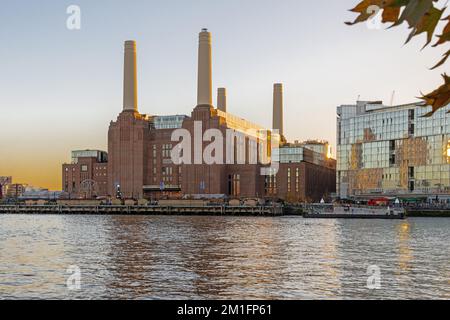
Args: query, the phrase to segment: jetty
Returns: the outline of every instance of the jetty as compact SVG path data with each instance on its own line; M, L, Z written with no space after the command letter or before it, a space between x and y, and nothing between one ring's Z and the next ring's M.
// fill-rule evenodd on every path
M120 205L24 205L0 205L0 214L40 214L63 215L187 215L185 216L200 215L229 216L283 216L283 207L279 206L227 206L223 205L205 206L140 206L136 205L132 206Z

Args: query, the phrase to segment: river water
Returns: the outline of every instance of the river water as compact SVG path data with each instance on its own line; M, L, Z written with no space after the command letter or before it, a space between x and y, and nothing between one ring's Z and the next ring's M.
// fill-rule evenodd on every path
M0 299L260 299L450 299L450 219L425 219L419 218L404 220L308 220L298 217L264 218L218 217L75 216L39 216L1 215L0 220Z

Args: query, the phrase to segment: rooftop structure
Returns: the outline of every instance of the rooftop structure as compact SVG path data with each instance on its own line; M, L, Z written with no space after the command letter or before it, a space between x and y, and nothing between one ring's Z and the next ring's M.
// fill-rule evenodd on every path
M79 159L82 158L95 158L99 163L103 163L107 162L108 158L107 156L107 152L99 150L76 150L71 152L72 163L74 164L78 163Z

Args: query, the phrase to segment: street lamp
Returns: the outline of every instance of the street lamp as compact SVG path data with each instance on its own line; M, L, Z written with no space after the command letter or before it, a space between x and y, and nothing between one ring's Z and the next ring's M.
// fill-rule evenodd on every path
M120 184L117 184L116 187L116 199L122 199L121 187Z

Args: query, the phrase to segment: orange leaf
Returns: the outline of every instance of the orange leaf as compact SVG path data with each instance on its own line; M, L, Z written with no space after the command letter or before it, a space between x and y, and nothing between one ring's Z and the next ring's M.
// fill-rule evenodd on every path
M450 16L442 20L449 20L449 21L444 29L442 34L437 37L439 37L439 41L433 46L437 46L442 44L445 42L450 41Z
M433 35L438 24L442 16L442 15L446 8L440 10L434 7L432 7L428 12L424 14L417 25L410 34L406 42L407 44L413 37L423 33L427 33L427 41L424 47L425 47L432 41Z
M432 111L422 117L430 117L436 112L440 109L445 107L450 104L450 77L443 73L443 76L445 83L440 87L434 91L420 98L420 99L424 100L427 105L432 107Z
M433 70L443 65L447 60L450 56L450 50L448 51L442 56L444 56L442 60L435 65L435 66L431 68Z
M383 12L383 16L382 14L383 19L382 22L385 23L391 22L395 23L398 19L400 14L401 8L399 7L386 7Z

